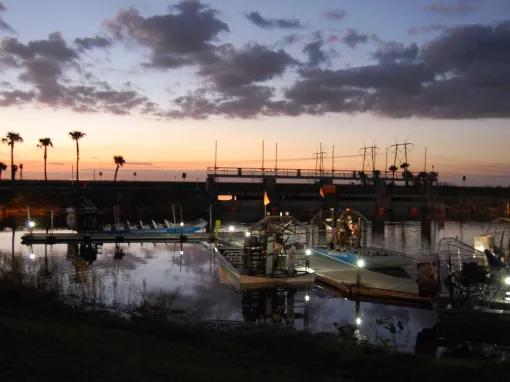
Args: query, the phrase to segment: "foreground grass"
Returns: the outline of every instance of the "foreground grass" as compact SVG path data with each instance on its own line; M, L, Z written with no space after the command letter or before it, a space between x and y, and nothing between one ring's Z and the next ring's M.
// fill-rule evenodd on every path
M427 359L393 352L363 344L359 345L349 341L339 342L335 336L298 333L275 329L239 328L226 331L213 330L203 326L170 324L157 319L125 320L98 313L88 313L62 304L56 296L23 286L14 279L3 277L0 281L0 381L44 380L55 381L164 381L265 381L270 380L293 381L307 380L324 381L369 381L373 380L412 381L470 381L509 376L510 364L501 362L469 362Z

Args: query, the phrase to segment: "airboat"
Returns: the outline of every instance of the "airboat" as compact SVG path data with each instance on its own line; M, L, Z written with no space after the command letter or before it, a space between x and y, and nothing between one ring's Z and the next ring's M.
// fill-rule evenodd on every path
M237 234L243 234L241 242L232 239L214 248L219 265L218 269L220 280L234 286L240 290L269 288L304 287L313 285L315 278L313 271L310 267L310 259L311 251L308 245L309 235L308 227L291 216L268 216L251 226L245 231Z
M315 253L332 259L341 262L356 266L360 260L365 268L371 269L392 268L400 268L405 267L413 263L412 259L401 252L396 251L374 246L368 246L368 228L370 223L360 212L349 209L345 209L341 211L329 210L319 211L310 222L313 232L312 237L314 242L313 249Z

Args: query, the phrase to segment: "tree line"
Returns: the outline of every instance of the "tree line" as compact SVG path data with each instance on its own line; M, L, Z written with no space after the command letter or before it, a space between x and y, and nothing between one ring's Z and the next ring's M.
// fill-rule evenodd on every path
M15 132L8 132L5 137L2 138L2 143L7 144L10 148L10 165L11 179L13 182L16 178L16 174L18 167L14 162L14 151L15 145L24 142L20 134ZM40 138L37 147L43 149L44 171L44 178L46 182L48 180L47 173L47 166L48 148L53 147L53 143L50 137L43 138ZM86 133L79 131L72 131L68 133L70 137L76 143L76 180L79 181L79 162L80 156L79 141L86 136ZM126 162L122 155L117 155L113 157L115 166L114 181L116 183L119 168L123 166ZM3 173L7 169L7 165L0 161L0 180ZM20 164L19 169L22 171L24 165Z

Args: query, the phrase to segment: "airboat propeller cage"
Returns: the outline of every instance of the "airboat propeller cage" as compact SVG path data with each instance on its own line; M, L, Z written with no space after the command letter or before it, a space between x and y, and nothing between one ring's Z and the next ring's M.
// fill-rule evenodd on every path
M350 209L346 209L338 210L332 209L330 210L320 210L310 221L312 233L311 237L312 241L312 246L320 245L321 233L326 233L325 237L331 247L352 248L366 248L368 239L367 234L370 221L362 214L358 211Z
M257 275L294 274L299 265L307 258L306 251L310 246L310 231L308 226L291 216L267 216L248 228L249 235L245 235L245 255L244 263L248 274L253 275Z

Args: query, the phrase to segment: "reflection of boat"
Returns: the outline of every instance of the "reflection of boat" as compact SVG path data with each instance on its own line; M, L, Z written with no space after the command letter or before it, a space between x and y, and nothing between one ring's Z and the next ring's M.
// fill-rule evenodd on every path
M331 250L323 248L314 248L314 253L325 256L334 260L350 264L355 266L358 260L362 259L364 262L364 267L369 269L388 268L393 268L404 267L412 264L412 260L410 258L399 252L373 247L366 247L361 251L347 251Z
M308 235L307 227L291 217L269 216L250 228L245 235L245 241L243 246L237 246L230 242L215 249L219 265L219 276L222 281L232 285L239 289L253 289L306 286L314 284L315 275L311 273L309 265L309 252L304 244Z
M199 219L199 220L187 223L178 224L165 222L165 225L159 225L153 221L151 226L140 223L137 227L131 226L128 222L125 224L106 225L103 229L104 232L113 232L122 234L127 233L134 235L139 234L186 234L204 232L207 225L206 221Z

